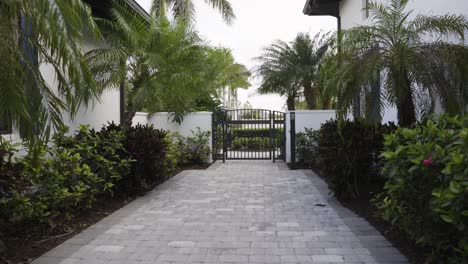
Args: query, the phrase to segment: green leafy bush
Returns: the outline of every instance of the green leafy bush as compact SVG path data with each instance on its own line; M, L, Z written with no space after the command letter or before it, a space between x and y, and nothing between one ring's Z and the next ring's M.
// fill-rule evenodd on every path
M368 124L363 121L344 121L340 122L332 120L322 125L319 133L318 142L318 165L321 175L327 179L330 188L336 196L342 199L351 199L360 195L360 190L364 186L371 184L375 184L376 181L383 182L382 178L378 177L381 166L380 163L379 154L383 148L383 135L388 133L396 127L392 124L388 125L378 125Z
M166 179L173 175L179 169L179 165L182 158L182 153L180 153L175 144L173 141L172 135L168 134L165 138L166 150L166 154L162 164L162 172Z
M132 161L123 145L125 137L123 131L113 130L103 130L103 132L97 132L93 129L89 130L89 126L82 125L74 136L66 136L67 128L54 135L54 145L60 150L66 149L73 154L79 154L81 158L80 162L89 166L92 172L96 174L102 181L102 186L96 186L97 188L106 192L112 192L116 184L120 184L122 179L128 177L133 160Z
M205 164L210 156L211 152L210 145L209 146L211 133L208 131L203 131L198 127L196 131L191 130L191 136L185 137L180 134L176 132L171 135L171 140L174 148L172 154L179 159L179 166L186 166L196 164L200 165Z
M131 168L131 173L122 179L121 186L122 191L131 194L139 194L144 192L165 180L166 176L162 168L165 161L168 144L166 138L167 132L161 130L155 129L153 125L139 125L124 129L120 125L110 124L102 129L100 134L109 134L115 131L121 131L124 135L122 142L127 155L134 161Z
M268 128L232 128L230 132L231 132L232 138L236 138L257 137L262 137L269 138L270 136L270 129Z
M87 126L82 126L75 136L67 136L65 128L54 135L52 148L40 142L34 142L34 149L28 148L26 156L13 161L11 156L15 150L5 142L2 143L2 164L0 168L1 182L5 185L1 188L4 192L1 198L0 205L2 217L10 221L18 221L47 222L52 225L57 217L71 218L75 212L92 207L98 195L112 195L118 183L129 174L132 160L128 158L122 144L123 134L117 131L113 131L107 134L97 133L93 130L89 130ZM27 143L26 147L32 144Z
M317 168L317 162L319 153L318 150L318 144L319 132L318 130L308 129L306 128L304 132L300 132L296 134L296 156L300 163L308 167L313 168Z
M468 133L468 118L454 118L443 116L436 121L430 121L413 129L404 128L398 129L395 133L385 137L385 150L382 155L385 159L384 173L389 179L385 186L385 191L377 197L375 201L381 217L406 234L418 244L430 248L431 254L428 262L447 263L461 263L468 258Z
M246 137L244 138L240 137L242 138L237 138L233 140L232 145L233 150L269 150L271 145L270 142L270 138L256 137Z
M62 216L69 219L75 212L85 208L91 207L95 201L97 195L102 191L97 187L102 185L103 180L98 175L93 173L88 165L81 163L81 156L66 149L59 149L55 147L50 148L43 146L42 147L36 146L34 157L28 153L28 156L18 159L17 163L22 165L21 178L21 185L24 187L11 190L11 196L2 198L0 204L2 218L12 221L20 221L47 222L52 225L55 218Z
M4 140L0 136L0 199L11 197L13 189L14 190L24 189L21 179L22 165L14 162L12 157L17 150L18 144L12 144L8 141Z

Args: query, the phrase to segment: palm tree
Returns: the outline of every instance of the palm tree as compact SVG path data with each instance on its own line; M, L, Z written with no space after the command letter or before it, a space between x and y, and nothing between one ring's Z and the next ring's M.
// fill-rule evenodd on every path
M151 13L156 14L160 19L166 16L166 11L171 10L174 17L179 19L194 22L196 14L194 0L153 0L153 4L151 9ZM206 4L210 5L215 9L217 9L221 14L224 20L229 24L235 19L235 15L232 6L228 0L204 0Z
M206 51L205 45L196 32L185 21L177 21L171 22L166 19L157 20L154 15L147 21L127 7L116 3L111 11L112 20L99 20L107 42L109 43L108 47L93 50L86 54L92 71L100 86L109 89L120 87L122 84L126 84L126 92L127 98L124 125L130 125L135 112L139 110L145 110L150 112L163 111L173 112L178 119L189 111L198 94L204 93L205 86L199 84L203 81L201 74L202 65Z
M465 62L468 57L467 47L463 43L465 32L468 28L468 21L465 17L453 15L435 16L417 15L411 20L412 11L405 11L409 0L391 0L388 6L373 2L369 4L370 18L372 22L370 26L358 26L343 33L343 41L340 45L340 51L333 60L338 61L336 72L327 84L328 88L337 89L340 100L340 106L344 112L348 109L357 93L361 93L366 99L366 109L369 114L375 111L380 115L386 103L396 106L400 125L408 126L416 122L416 111L419 104L418 97L430 97L429 104L426 108L432 108L436 100L440 100L446 111L452 114L463 113L467 100L467 83L468 69ZM446 41L448 37L455 37L461 39L461 43L453 43Z
M21 136L29 139L39 136L48 136L51 129L60 127L63 123L62 114L67 111L73 116L82 102L86 102L100 94L85 61L82 49L84 28L93 37L99 37L99 31L91 14L91 9L80 0L16 0L14 1L1 1L0 9L0 116L9 119L16 130L20 132ZM47 69L50 75L55 76L55 80L46 80L42 70ZM52 81L56 83L57 87L52 87Z
M256 68L257 75L263 79L260 89L260 93L277 93L288 96L288 108L295 108L294 103L302 91L309 109L316 109L318 104L320 94L315 86L318 80L319 66L322 58L329 48L327 35L318 34L312 39L309 34L300 33L290 44L279 40L263 50L263 54L256 59L261 64Z
M230 52L221 56L222 61L217 60L214 50L206 45L189 23L183 20L170 21L152 14L149 22L126 7L116 4L111 11L112 20L99 20L107 42L109 43L108 47L92 50L87 55L92 71L100 86L109 89L115 89L124 84L127 98L124 125L130 125L136 111L147 111L151 113L165 111L173 113L174 120L178 122L182 121L184 115L197 108L197 104L202 99L206 101L211 95L216 96L219 87L237 87L246 86L236 77L246 74L239 65L234 66L234 59Z

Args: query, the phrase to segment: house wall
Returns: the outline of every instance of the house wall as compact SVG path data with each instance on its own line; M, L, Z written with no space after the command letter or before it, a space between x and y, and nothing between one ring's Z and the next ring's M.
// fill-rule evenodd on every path
M83 104L80 108L74 119L70 121L70 117L67 112L63 114L64 120L69 127L70 125L70 131L75 131L82 124L86 124L95 129L99 129L104 125L110 122L120 124L120 92L119 87L114 87L116 88L106 90L101 94L100 98L96 99L89 103L88 107ZM93 41L90 37L86 37L83 46L84 53L94 49L106 47L106 43ZM43 74L51 77L54 74L52 73ZM49 69L44 69L45 73ZM50 81L56 83L52 80Z

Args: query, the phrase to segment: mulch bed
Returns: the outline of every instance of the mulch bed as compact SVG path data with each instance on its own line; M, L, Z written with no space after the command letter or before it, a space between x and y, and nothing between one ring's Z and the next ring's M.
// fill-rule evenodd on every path
M54 248L83 230L96 223L108 215L126 205L134 199L112 198L114 199L107 198L99 201L95 208L83 211L70 221L63 220L58 222L56 226L52 229L49 225L45 224L40 225L27 223L17 224L0 223L0 233L4 235L0 238L5 242L7 249L3 254L0 254L0 264L9 264L28 263L48 251Z
M136 199L136 197L129 198L117 197L109 198L105 198L99 199L95 207L80 213L70 221L64 219L57 222L53 229L47 224L40 225L27 223L17 224L11 224L0 221L0 240L6 244L6 250L0 254L0 264L18 264L29 263L36 258L59 245L90 226ZM185 167L180 170L176 174L183 170L206 170L211 164L208 165L197 165Z

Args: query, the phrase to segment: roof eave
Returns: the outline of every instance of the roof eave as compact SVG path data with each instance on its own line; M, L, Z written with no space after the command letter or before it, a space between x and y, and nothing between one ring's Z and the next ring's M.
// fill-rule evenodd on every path
M150 14L144 9L142 8L140 4L139 4L134 0L125 0L129 5L130 6L138 13L147 20L149 21L151 18L150 19Z
M314 16L330 16L339 17L339 4L340 0L307 0L304 7L303 12L305 15Z
M113 1L111 0L84 0L93 10L93 15L100 17L108 18L109 14L109 11L112 7ZM151 18L149 13L144 9L134 0L120 0L119 2L126 5L133 10L137 14L143 18L149 22Z

